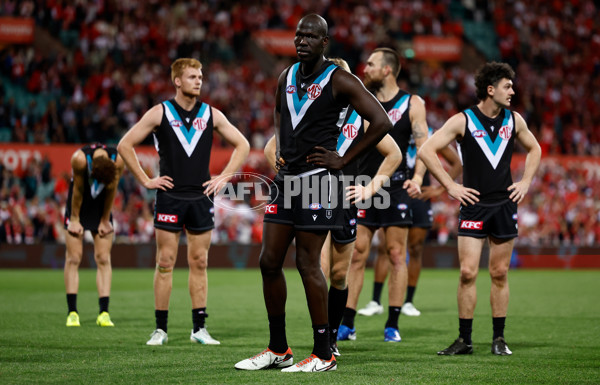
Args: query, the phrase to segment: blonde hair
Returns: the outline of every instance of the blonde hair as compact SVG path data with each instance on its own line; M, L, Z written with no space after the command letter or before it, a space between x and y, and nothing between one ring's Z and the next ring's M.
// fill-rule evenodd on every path
M345 60L341 58L337 58L337 57L335 58L329 58L328 60L332 61L334 64L340 67L344 70L348 72L351 72L349 66Z
M171 66L171 78L173 82L178 77L182 77L184 69L189 67L201 70L202 68L202 63L196 59L190 58L181 58L174 61Z

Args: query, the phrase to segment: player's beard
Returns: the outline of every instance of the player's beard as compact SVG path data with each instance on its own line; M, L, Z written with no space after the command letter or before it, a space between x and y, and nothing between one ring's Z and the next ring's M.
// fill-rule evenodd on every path
M371 93L376 94L383 86L384 85L382 80L375 80L371 78L367 79L365 79L365 83L364 84L365 86Z

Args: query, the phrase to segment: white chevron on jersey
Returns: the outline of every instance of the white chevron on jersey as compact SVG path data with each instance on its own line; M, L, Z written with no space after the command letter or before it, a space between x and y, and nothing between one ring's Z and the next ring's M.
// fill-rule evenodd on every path
M503 155L510 138L513 134L514 126L512 115L509 110L504 109L505 115L502 125L501 130L504 133L507 128L509 133L500 135L502 134L499 133L493 142L475 115L472 110L468 109L464 111L467 118L467 127L493 168L495 169ZM476 131L483 131L482 134L475 134Z
M86 156L87 160L87 165L89 180L88 180L90 187L90 193L92 198L95 199L100 195L105 186L104 184L100 183L96 180L91 177L92 169L92 164L93 160L91 155L87 154Z
M165 101L163 104L166 116L168 121L189 158L195 149L197 144L199 141L210 118L211 110L207 104L203 103L198 112L197 116L194 121L192 128L188 131L185 127L182 120L173 105L169 101ZM158 144L155 139L155 146L158 150Z
M401 119L403 114L407 110L410 99L411 94L407 94L402 96L388 112L387 110L388 117L393 125Z
M357 136L362 124L362 118L358 115L356 111L352 111L352 113L348 119L346 123L341 129L336 148L339 155L343 156L354 140Z
M288 108L291 116L292 129L295 129L304 116L307 110L310 106L318 97L318 95L314 98L309 98L310 92L307 92L300 101L298 95L296 81L296 76L300 63L295 63L288 72L285 90ZM318 85L322 90L329 81L334 69L338 67L335 65L329 65L323 72L313 83L313 85ZM290 85L293 86L293 92L287 92Z

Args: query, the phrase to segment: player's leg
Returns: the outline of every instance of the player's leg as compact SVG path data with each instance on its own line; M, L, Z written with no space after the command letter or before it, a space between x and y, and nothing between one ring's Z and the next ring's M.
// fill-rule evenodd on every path
M331 270L330 270L332 262L331 259L332 259L333 247L331 239L331 233L329 232L321 250L321 268L327 281L329 279Z
M409 230L408 235L408 249L409 259L407 267L408 274L407 289L406 296L402 310L402 313L409 316L419 316L420 312L414 307L414 296L421 270L422 264L422 258L425 240L428 232L428 228L416 227L412 226Z
M365 316L369 316L383 314L383 307L381 304L381 294L389 269L389 265L385 242L385 235L383 229L380 229L375 233L378 238L377 253L374 265L374 279L372 299L365 307L357 311L357 314Z
M108 327L114 326L111 320L108 311L112 277L111 252L114 234L112 233L102 237L96 232L93 233L94 245L94 256L97 267L96 281L99 299L99 315L96 322L98 326Z
M388 293L389 300L388 317L385 327L385 340L389 342L396 342L400 341L400 336L398 330L398 320L406 291L407 281L406 252L408 231L408 227L404 226L390 226L385 228L386 245L388 257L390 265L390 276L388 284Z
M65 230L66 250L66 256L64 268L64 278L68 309L68 316L66 324L68 326L80 326L79 317L77 311L77 297L79 282L79 278L78 269L82 259L83 243L83 234L79 235L74 235Z
M459 338L451 345L447 348L437 353L441 355L469 354L473 352L471 338L474 310L477 302L476 285L476 280L478 272L480 257L485 238L478 238L467 236L458 236L458 252L460 267L460 276L457 294L459 321Z
M197 342L202 344L217 345L221 343L211 337L206 329L205 325L207 301L208 281L207 277L208 253L211 241L212 230L199 232L186 230L186 234L188 243L187 248L187 255L189 270L188 286L192 304L192 314L193 328L190 338L193 342Z
M514 245L514 239L500 239L489 237L490 251L489 270L491 278L491 286L490 299L492 311L493 323L493 336L492 353L499 355L509 355L513 353L508 348L504 339L504 329L508 306L509 298L508 272L512 253Z
M364 281L364 275L366 264L370 251L372 238L374 234L375 228L358 224L357 230L357 237L347 278L348 286L348 298L341 325L338 332L338 340L356 339L354 322L358 300Z
M330 345L335 356L339 356L340 354L336 344L340 324L343 316L347 301L348 295L347 277L354 248L355 241L348 243L333 243L331 252L332 256L331 281L328 298L328 316L330 328Z

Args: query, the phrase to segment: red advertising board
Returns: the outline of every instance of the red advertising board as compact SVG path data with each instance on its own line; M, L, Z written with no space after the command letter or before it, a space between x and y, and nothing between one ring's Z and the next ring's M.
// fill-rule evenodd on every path
M0 17L0 43L25 44L34 42L34 20L31 18Z
M268 52L279 55L296 56L296 50L294 44L295 31L291 30L284 30L268 29L266 30L261 30L255 33L253 37L259 46Z
M424 36L416 36L413 40L413 49L415 53L415 59L422 60L457 61L460 60L462 52L462 41L456 37L442 37L426 35Z

